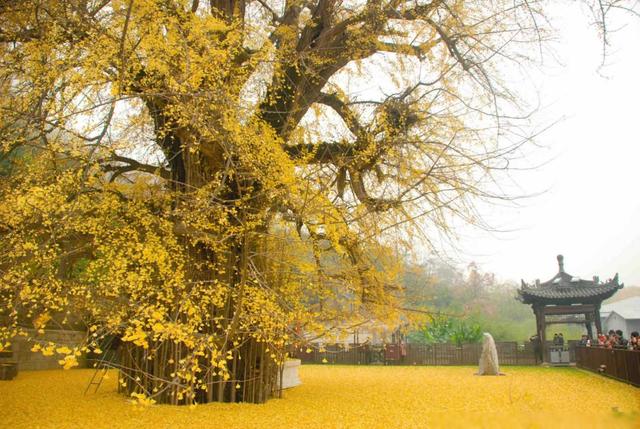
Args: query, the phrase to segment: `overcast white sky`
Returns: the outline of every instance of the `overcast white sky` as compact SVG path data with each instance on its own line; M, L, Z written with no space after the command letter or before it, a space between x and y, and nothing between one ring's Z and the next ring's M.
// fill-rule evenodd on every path
M459 245L462 259L477 261L485 270L494 272L503 279L547 280L557 272L556 254L563 253L567 272L586 279L598 274L603 280L619 272L621 280L627 285L640 285L640 108L640 20L633 18L615 19L616 24L625 21L627 25L611 35L611 45L607 66L599 70L601 59L601 41L585 10L572 3L560 2L554 11L554 26L559 29L555 49L562 64L547 61L537 83L544 108L535 121L542 123L565 118L537 140L545 146L543 156L553 161L533 172L514 175L527 193L533 193L548 189L543 195L520 202L521 208L489 210L485 214L495 227L512 231L507 233L490 234L474 230L464 231Z

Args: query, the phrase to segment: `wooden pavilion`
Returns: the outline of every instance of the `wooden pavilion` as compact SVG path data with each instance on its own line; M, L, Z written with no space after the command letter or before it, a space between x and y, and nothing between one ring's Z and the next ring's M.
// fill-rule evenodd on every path
M566 273L564 269L564 259L562 255L557 256L559 268L558 272L551 280L541 283L538 279L533 286L522 281L518 299L524 303L531 305L536 317L536 326L538 338L540 342L543 362L547 360L546 339L546 326L552 324L576 323L585 325L590 338L594 338L593 324L597 333L603 332L600 317L600 309L602 301L609 298L625 285L619 283L618 274L604 283L594 276L592 280L584 280ZM552 320L546 320L549 315Z

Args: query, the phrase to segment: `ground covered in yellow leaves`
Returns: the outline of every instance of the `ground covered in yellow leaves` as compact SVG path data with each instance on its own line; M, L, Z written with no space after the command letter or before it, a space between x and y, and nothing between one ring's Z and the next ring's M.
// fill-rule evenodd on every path
M112 373L97 393L82 396L93 371L86 370L23 372L13 381L0 382L0 426L7 428L303 428L361 428L459 427L588 428L640 428L640 390L613 380L572 368L503 367L507 375L502 377L477 377L472 367L397 367L303 366L300 371L303 385L286 391L283 399L274 399L263 405L241 404L211 404L198 406L192 409L165 405L145 407L133 405L115 392L116 372Z

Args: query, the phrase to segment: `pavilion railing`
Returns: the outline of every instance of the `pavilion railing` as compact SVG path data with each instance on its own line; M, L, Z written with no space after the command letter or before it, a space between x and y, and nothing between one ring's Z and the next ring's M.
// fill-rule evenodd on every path
M603 347L590 347L578 346L576 349L576 365L581 368L596 372L631 384L640 388L640 351L636 350L616 349L610 349Z
M482 347L480 343L470 343L459 346L452 344L434 344L430 345L416 344L406 344L403 348L396 344L379 345L361 344L329 344L325 345L313 344L309 347L296 348L291 352L292 356L301 359L302 363L321 364L319 363L332 364L361 365L375 364L396 365L478 365ZM533 365L537 364L533 347L529 342L522 345L515 342L496 342L500 365Z

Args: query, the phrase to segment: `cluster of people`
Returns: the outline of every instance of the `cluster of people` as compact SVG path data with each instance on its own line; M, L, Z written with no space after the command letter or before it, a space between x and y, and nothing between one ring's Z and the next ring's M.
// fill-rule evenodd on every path
M630 338L629 343L629 349L634 350L636 350L640 351L640 333L637 331L633 331Z
M640 350L640 334L636 331L632 332L628 341L624 336L622 330L609 330L608 334L599 333L596 339L592 341L587 335L582 335L582 339L580 340L579 345L586 346L594 346L605 347L611 349L616 348L634 350ZM555 343L555 337L554 339L554 345Z
M555 333L552 341L554 346L563 347L564 345L564 338L563 333Z

